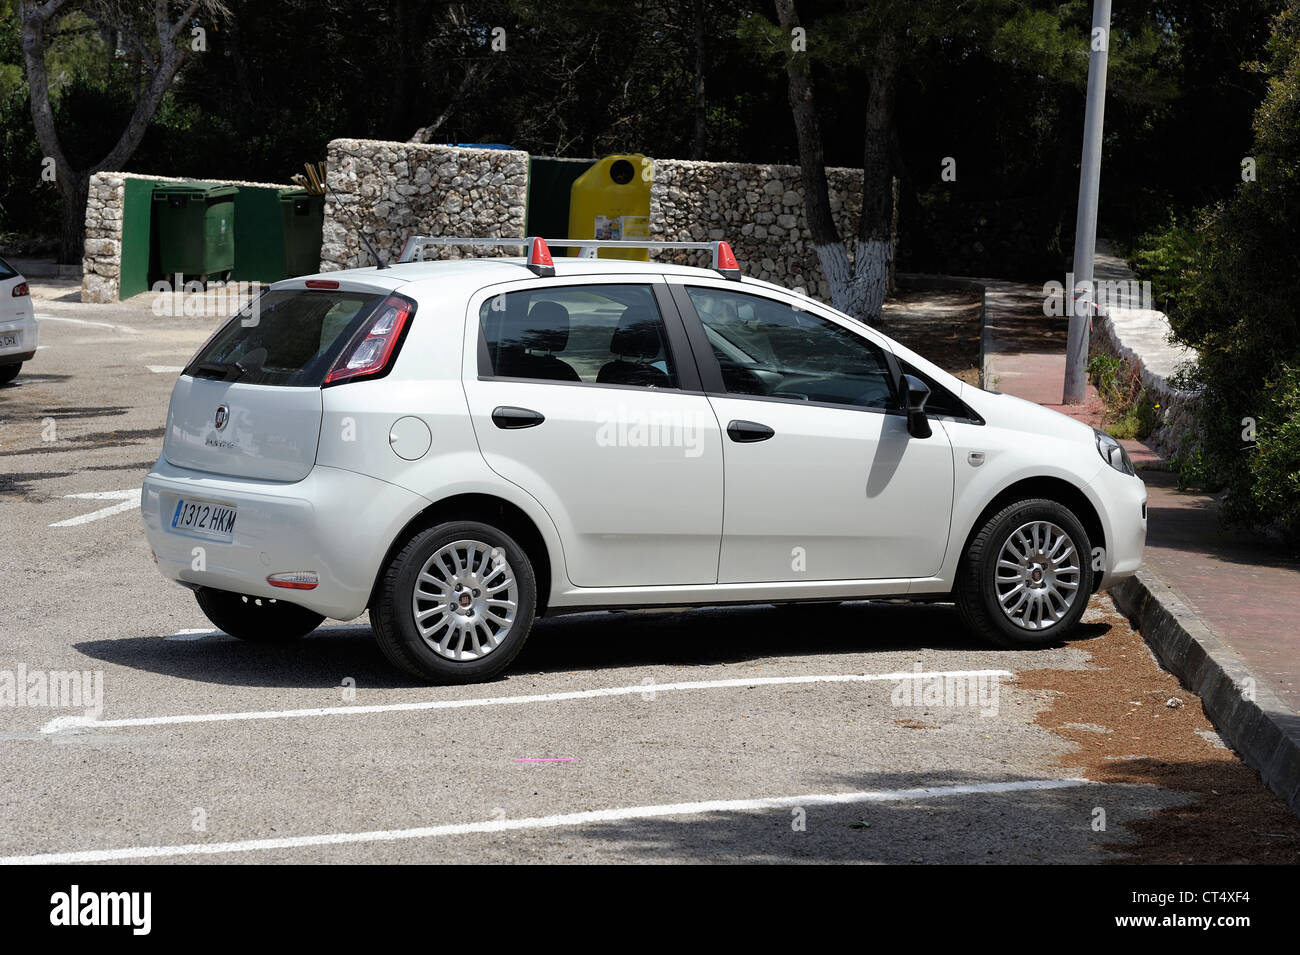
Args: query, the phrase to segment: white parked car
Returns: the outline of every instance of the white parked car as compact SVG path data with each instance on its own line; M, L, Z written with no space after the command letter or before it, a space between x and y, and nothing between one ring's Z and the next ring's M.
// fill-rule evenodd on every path
M16 379L23 363L32 359L37 351L38 328L26 279L4 260L0 258L0 386Z
M955 601L968 629L1005 648L1054 644L1076 627L1089 595L1138 569L1146 534L1146 490L1119 443L1081 423L1019 399L969 386L858 321L772 284L743 278L726 243L674 245L713 248L715 270L582 256L552 262L544 241L529 240L529 257L415 261L286 280L266 290L255 313L237 315L199 350L173 388L162 455L144 481L142 507L148 539L162 574L194 590L201 608L218 628L249 641L284 641L307 635L326 617L348 620L368 609L375 638L394 665L433 682L483 681L510 665L539 616L587 609L892 598ZM415 241L402 258L421 257L426 241Z

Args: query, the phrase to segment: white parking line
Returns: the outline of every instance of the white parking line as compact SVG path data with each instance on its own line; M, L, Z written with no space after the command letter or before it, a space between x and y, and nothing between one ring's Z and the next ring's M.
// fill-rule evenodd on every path
M723 680L646 684L541 694L302 709L194 714L99 720L82 716L67 716L54 719L41 728L41 733L56 733L71 730L213 722L298 718L431 710L583 700L631 695L731 688L826 683L854 683L947 678L958 679L988 677L1009 678L1015 675L1007 670L959 670L879 674L842 674L744 678Z
M39 322L54 321L88 326L105 328L129 334L140 334L139 330L123 325L50 315L36 314L36 318Z
M227 842L137 847L0 857L0 865L65 864L104 862L195 855L213 855L318 846L398 841L483 833L556 828L601 823L718 813L932 799L958 796L1063 789L1097 784L1085 779L1069 778L989 783L732 800L723 800L607 809L513 820L508 819L404 829L325 834Z
M159 365L146 365L145 367L150 371L154 373L167 374L177 374L183 370L185 366Z
M118 500L123 502L72 518L50 524L49 527L64 527L80 525L139 507L141 499L141 488L135 488L126 490L83 493L64 495L65 499L102 500Z

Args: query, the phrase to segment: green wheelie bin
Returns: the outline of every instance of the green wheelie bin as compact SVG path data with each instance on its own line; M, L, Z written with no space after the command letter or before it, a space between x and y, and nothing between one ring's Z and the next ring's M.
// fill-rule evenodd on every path
M163 183L155 187L152 198L159 253L159 268L166 277L178 273L204 280L210 277L227 278L234 265L234 197L237 191L235 186L198 182Z
M320 256L322 241L324 196L301 189L285 189L280 191L279 196L283 227L286 274L290 277L320 272Z

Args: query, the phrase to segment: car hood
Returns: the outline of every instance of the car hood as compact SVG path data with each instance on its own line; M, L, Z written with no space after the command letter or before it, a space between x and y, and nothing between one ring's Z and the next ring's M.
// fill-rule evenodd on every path
M1093 441L1093 430L1089 425L1056 411L1011 395L968 388L961 397L969 404L990 424L1003 428L1067 440Z

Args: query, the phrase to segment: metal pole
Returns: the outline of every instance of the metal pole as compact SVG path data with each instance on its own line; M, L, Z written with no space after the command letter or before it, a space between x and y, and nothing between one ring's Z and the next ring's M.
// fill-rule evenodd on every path
M1067 404L1081 404L1085 397L1090 325L1095 298L1092 294L1100 172L1111 0L1094 0L1092 31L1090 37L1090 54L1073 267L1073 287L1064 291L1069 323L1063 401Z

